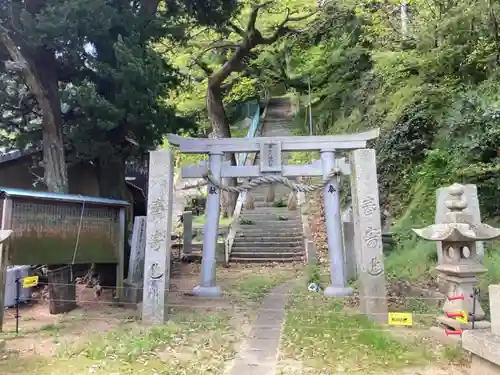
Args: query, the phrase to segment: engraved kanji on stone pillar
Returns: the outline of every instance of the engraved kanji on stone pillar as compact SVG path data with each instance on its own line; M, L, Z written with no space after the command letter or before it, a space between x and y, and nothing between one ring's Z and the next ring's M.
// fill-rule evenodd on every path
M387 319L387 297L383 257L383 250L378 188L375 151L371 149L360 149L352 152L350 156L351 168L351 189L354 227L354 241L355 255L360 283L360 302L362 312L374 320L385 323Z

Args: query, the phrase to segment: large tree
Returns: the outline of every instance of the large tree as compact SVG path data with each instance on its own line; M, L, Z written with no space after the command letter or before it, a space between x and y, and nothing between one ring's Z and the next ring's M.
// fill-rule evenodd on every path
M136 152L153 147L161 142L164 133L186 125L183 120L175 117L172 106L167 105L164 99L178 86L181 77L165 58L157 54L152 46L159 38L182 39L192 25L213 25L229 16L235 7L235 1L169 1L161 2L152 0L130 1L79 0L49 1L2 1L0 20L0 45L3 59L11 61L3 73L4 83L11 88L10 92L19 99L20 92L33 105L29 122L22 108L10 108L8 118L0 119L4 129L17 135L31 134L30 143L43 139L45 182L50 191L67 192L67 179L65 165L65 149L70 160L88 160L95 163L99 176L101 195L123 199L124 188L124 160ZM14 91L15 86L22 88L25 83L28 90ZM26 143L27 137L19 138Z
M57 63L53 44L39 44L35 42L36 36L29 31L34 31L33 21L42 15L47 8L47 2L39 0L28 0L23 2L19 1L1 1L0 6L0 55L11 61L10 70L16 71L21 74L29 91L36 101L40 115L42 119L43 133L42 139L43 153L44 181L50 191L66 193L68 186L62 130L62 123L58 85Z
M288 35L298 35L303 30L305 21L311 18L316 7L316 1L280 0L282 1L248 2L241 2L241 9L218 28L209 30L197 28L192 31L190 40L180 48L184 53L179 60L189 67L188 71L194 83L189 86L187 98L196 101L196 97L193 92L199 93L202 85L205 92L203 106L211 124L213 137L231 137L230 122L227 110L236 102L258 96L262 86L258 84L262 73L259 59L261 54ZM224 197L222 208L224 216L232 215L236 196ZM227 184L236 185L236 179L228 179ZM227 155L228 159L235 165L234 155ZM180 49L176 49L171 54L178 53ZM193 107L198 110L201 103Z

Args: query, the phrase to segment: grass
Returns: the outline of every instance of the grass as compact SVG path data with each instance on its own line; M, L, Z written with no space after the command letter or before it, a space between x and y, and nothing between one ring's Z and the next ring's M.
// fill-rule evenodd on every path
M397 369L409 366L425 365L439 356L434 349L427 349L416 339L402 339L392 334L389 329L374 322L363 316L346 312L342 304L338 301L327 299L320 294L302 292L303 288L294 295L288 306L282 341L283 352L285 357L301 361L304 366L315 369L324 369L329 368L332 373L370 373L388 369ZM447 348L447 352L442 355L453 359L458 355L456 351Z
M281 267L256 267L252 268L252 273L233 281L230 287L234 290L241 301L259 302L266 295L275 287L288 281L301 278L303 275L304 268L301 264L297 267L291 267L289 265Z
M259 301L273 288L281 284L287 280L286 274L281 274L277 273L279 274L266 276L260 275L251 275L244 279L238 281L235 286L236 291L245 299L255 301Z
M231 335L230 317L220 313L210 316L187 313L174 319L166 324L148 328L134 324L123 324L107 333L94 335L68 346L62 345L56 356L49 358L38 356L20 359L14 354L5 355L0 361L0 373L32 375L48 372L55 375L78 374L135 374L140 375L163 374L192 374L221 373L224 363L234 355L234 339Z

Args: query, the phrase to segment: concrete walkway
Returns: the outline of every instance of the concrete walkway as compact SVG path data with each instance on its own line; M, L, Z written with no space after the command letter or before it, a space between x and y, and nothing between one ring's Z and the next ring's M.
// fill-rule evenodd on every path
M246 342L238 354L228 375L275 375L276 371L282 327L285 319L285 309L289 291L293 284L291 283L286 283L275 288L265 297L256 319L253 324Z

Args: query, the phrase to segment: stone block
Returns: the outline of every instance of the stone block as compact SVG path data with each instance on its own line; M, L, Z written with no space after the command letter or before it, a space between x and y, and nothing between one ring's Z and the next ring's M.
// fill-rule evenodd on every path
M347 275L349 280L356 279L358 275L357 272L357 267L355 254L354 243L354 224L351 222L343 222L343 235L344 251L345 267Z
M124 283L124 295L125 303L127 307L132 307L141 303L143 299L143 295L142 291L143 283L135 283L125 278Z
M225 243L219 240L216 244L216 255L215 253L216 259L216 263L219 264L224 264L226 263L225 258Z
M475 224L481 223L479 202L476 185L472 184L464 185L464 197L467 201L468 205L464 211L472 215ZM447 187L436 189L436 206L435 223L442 223L444 216L450 210L445 205L445 201L449 198ZM479 261L482 261L484 254L484 243L479 241L476 244L476 249ZM437 248L438 264L441 264L442 252L441 241L436 243Z
M131 283L128 279L124 279L124 302L126 306L127 307L131 307L138 304L142 302L142 284L140 285Z
M491 326L491 330L493 334L500 337L500 284L490 285L489 288L490 313Z
M318 263L315 243L311 240L305 239L304 242L305 242L305 246L307 258L307 263L311 265L314 265Z
M76 286L72 278L72 274L71 265L69 265L54 269L49 268L48 273L49 304L49 310L50 314L60 314L69 312L77 308L76 295Z
M471 375L500 375L500 337L494 335L488 330L469 330L463 332L462 339L462 348L472 353L472 358Z
M470 371L470 375L500 375L500 366L496 365L493 363L479 356L472 354Z
M144 261L146 241L146 216L138 216L134 218L133 232L132 235L130 256L129 261L128 274L127 279L133 282L137 282L142 283L143 279L144 265Z
M354 241L355 256L360 282L360 299L362 312L371 318L380 322L387 322L387 296L384 267L383 244L382 240L381 221L375 151L371 149L360 149L352 152L350 157L351 167L351 191L353 207Z
M183 219L183 247L182 251L184 255L188 255L192 253L193 225L192 227L193 221L193 215L191 211L186 211L182 213Z
M489 361L474 354L473 353L471 360L470 371L470 375L500 375L500 367Z

